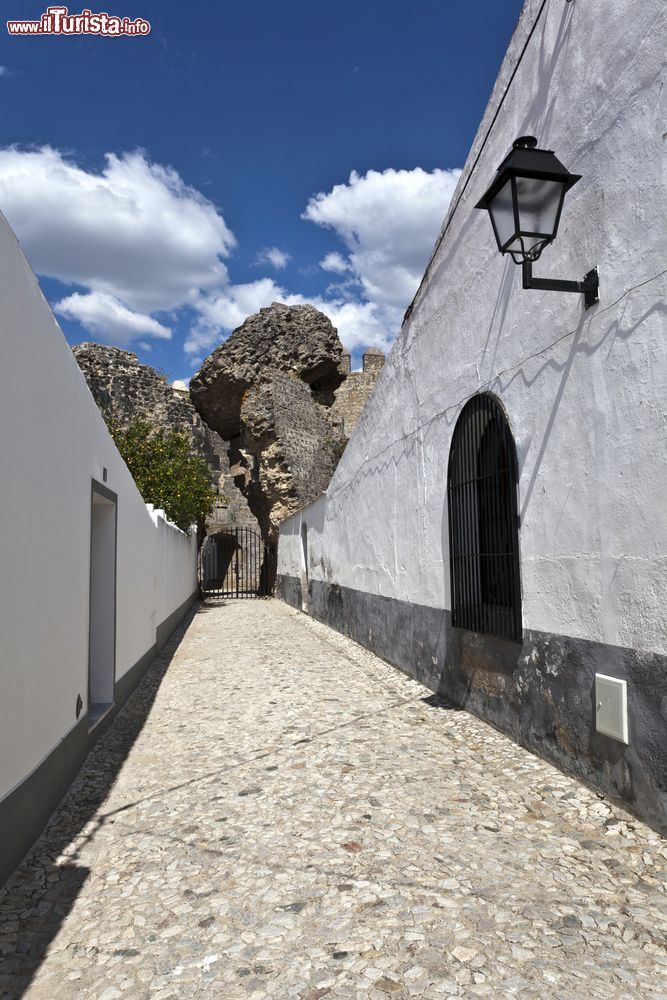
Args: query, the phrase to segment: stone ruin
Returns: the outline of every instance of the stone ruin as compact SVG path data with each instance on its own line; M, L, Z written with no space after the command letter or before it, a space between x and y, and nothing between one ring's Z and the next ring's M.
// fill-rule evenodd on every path
M92 343L83 343L72 349L100 409L124 423L139 415L154 425L188 432L196 452L206 459L221 500L206 525L208 535L242 526L257 531L272 548L276 543L280 521L324 492L382 368L385 355L372 347L363 356L363 372L351 372L350 358L328 318L310 305L289 306L275 303L249 318L209 356L186 390L183 384L171 386L151 367L140 363L133 352Z
M194 451L206 460L211 471L211 481L219 495L218 503L206 523L206 533L214 533L227 528L244 527L259 531L257 520L251 512L245 497L235 484L230 468L226 442L203 421L191 403L188 391L172 387L152 368L139 362L136 354L114 347L92 343L83 343L72 348L73 352L96 402L104 414L125 423L136 417L144 418L152 425L185 432L191 439Z
M324 492L346 444L340 421L332 411L336 391L345 379L342 345L329 319L310 305L289 306L275 303L249 318L208 358L190 383L190 398L205 422L228 441L231 467L269 546L276 544L280 521Z
M379 349L371 347L363 354L362 371L358 372L351 372L351 358L349 352L344 352L343 359L343 364L346 375L345 380L335 394L335 399L332 409L332 419L339 420L345 438L350 438L384 366L385 356Z

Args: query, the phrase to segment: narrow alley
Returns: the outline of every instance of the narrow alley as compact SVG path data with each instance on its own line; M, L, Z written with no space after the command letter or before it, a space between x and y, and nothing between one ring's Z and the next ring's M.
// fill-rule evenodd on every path
M100 740L38 846L0 894L0 997L36 1000L181 1000L298 1000L513 997L535 1000L656 1000L667 997L666 843L657 833L467 714L445 706L430 692L349 640L275 600L253 600L200 608L178 630L110 731Z

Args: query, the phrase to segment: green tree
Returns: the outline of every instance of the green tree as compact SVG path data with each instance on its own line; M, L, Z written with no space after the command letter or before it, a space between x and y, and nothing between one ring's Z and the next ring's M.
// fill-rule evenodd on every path
M188 534L193 524L201 525L212 510L216 498L210 480L210 473L206 460L193 454L190 440L187 434L173 430L157 429L141 418L136 418L124 425L111 418L106 421L115 443L128 467L145 502L164 509L166 516Z

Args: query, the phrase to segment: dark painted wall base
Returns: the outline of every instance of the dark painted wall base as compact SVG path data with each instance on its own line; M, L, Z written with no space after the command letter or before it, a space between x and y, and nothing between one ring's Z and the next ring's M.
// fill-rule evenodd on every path
M197 591L188 598L170 615L161 623L157 626L156 633L156 647L158 651L160 650L178 625L183 619L193 604L197 597Z
M83 715L76 725L36 770L0 803L0 887L5 882L38 838L54 810L79 770L88 751L88 715Z
M286 602L292 606L301 610L302 606L302 593L300 580L294 577L282 576L278 576L276 580L276 594Z
M421 681L424 685L491 724L527 748L623 804L661 832L667 833L667 660L665 656L526 629L522 645L452 627L450 612L374 595L333 584L310 581L310 613ZM595 726L594 680L596 671L627 680L630 746L597 733ZM301 587L294 577L278 577L277 592L288 604L301 609Z
M40 836L49 819L77 774L91 748L110 726L119 710L134 690L150 666L157 652L189 611L197 597L193 594L156 629L156 643L114 685L114 707L92 731L88 731L89 717L85 713L73 728L50 754L25 781L0 802L0 885L1 887Z

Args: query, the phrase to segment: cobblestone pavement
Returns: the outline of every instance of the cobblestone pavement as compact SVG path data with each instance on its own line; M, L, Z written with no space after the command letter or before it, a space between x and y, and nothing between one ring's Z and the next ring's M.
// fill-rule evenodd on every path
M0 996L48 1000L163 1000L189 997L222 1000L465 998L652 1000L667 997L666 840L470 716L443 706L423 688L351 642L276 601L247 601L201 610L166 649L144 684L91 755L57 818L0 897Z

